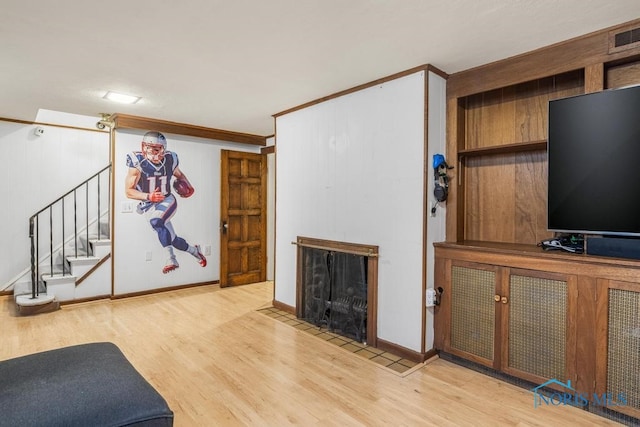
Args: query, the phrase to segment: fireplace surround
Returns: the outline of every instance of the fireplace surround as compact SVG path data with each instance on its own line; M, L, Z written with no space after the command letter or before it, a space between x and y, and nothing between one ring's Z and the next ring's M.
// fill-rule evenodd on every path
M297 248L296 316L321 328L326 327L333 332L373 346L376 346L377 326L377 270L378 250L377 246L334 241L298 236L296 242Z

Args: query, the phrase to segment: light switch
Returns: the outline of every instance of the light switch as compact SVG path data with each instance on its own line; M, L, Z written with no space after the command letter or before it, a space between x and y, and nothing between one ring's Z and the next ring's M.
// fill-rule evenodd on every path
M121 212L124 213L132 213L134 208L134 203L130 201L126 201L121 203Z

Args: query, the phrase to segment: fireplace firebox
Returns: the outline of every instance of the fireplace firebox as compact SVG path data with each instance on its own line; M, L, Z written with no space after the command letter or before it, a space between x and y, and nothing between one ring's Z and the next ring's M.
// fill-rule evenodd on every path
M332 332L371 345L375 346L376 326L377 264L378 247L376 246L331 241L302 237L298 237L297 280L297 317L314 324L321 328L325 327Z

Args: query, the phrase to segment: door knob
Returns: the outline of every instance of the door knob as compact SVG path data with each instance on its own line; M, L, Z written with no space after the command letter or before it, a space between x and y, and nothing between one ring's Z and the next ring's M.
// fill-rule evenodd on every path
M222 233L225 235L228 229L228 225L226 221L222 221L221 228Z
M494 301L497 302L499 302L501 300L501 296L496 294L494 297Z
M503 304L507 304L508 303L508 299L507 297L503 297L502 296L501 301Z

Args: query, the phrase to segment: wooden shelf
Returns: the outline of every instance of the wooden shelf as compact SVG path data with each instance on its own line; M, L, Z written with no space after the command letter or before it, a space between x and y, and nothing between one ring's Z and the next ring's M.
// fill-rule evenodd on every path
M497 154L512 153L516 152L531 151L546 150L547 146L547 140L538 140L540 141L535 141L523 143L518 143L495 146L477 148L461 150L457 153L459 158Z
M640 268L640 262L636 260L598 256L585 254L576 254L559 251L545 251L537 245L509 243L472 241L465 241L461 242L438 242L433 245L442 256L469 261L515 268L520 268L566 274L579 274L586 277L599 277L614 280L619 280L636 283Z

